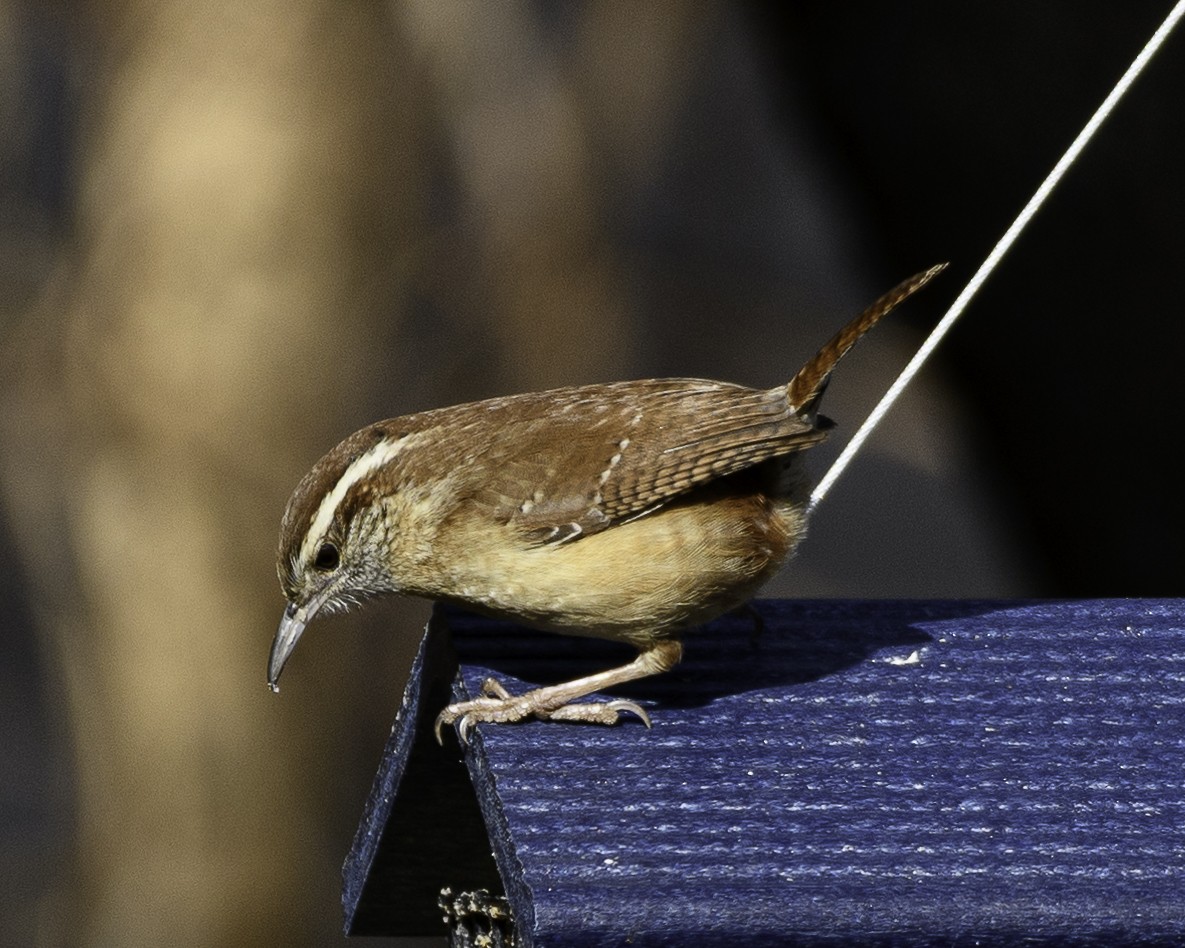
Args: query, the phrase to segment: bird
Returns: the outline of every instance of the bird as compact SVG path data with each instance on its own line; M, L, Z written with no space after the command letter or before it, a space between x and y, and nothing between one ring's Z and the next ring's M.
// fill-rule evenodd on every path
M595 692L672 669L682 657L682 632L745 604L794 552L806 532L810 483L803 456L826 438L833 423L817 411L835 365L871 327L945 268L941 263L895 286L842 328L786 383L767 389L697 378L666 378L595 384L491 398L378 421L352 434L318 460L293 491L282 517L276 568L287 604L269 652L267 680L272 691L298 640L315 615L346 609L373 596L396 593L443 601L547 632L620 640L638 649L632 662L590 675L512 695L497 679L487 679L479 696L450 704L437 715L435 733L452 724L463 744L477 724L545 720L613 725L629 714L651 727L648 711L629 699L585 700Z

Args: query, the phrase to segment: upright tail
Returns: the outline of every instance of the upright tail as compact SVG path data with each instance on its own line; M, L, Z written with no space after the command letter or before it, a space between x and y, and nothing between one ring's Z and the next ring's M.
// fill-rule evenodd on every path
M939 274L948 264L941 263L908 279L886 293L844 327L807 362L787 385L788 401L800 415L813 416L836 364L858 340L884 316Z

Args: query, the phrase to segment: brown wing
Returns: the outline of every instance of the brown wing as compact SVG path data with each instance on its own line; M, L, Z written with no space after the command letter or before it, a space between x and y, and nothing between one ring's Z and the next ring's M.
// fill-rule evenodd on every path
M564 542L647 513L697 485L816 443L827 435L793 413L783 387L767 391L702 380L663 379L632 382L515 396L482 404L481 416L458 443L456 450L482 456L483 481L474 490L470 502L486 508L497 521L512 525L535 542Z

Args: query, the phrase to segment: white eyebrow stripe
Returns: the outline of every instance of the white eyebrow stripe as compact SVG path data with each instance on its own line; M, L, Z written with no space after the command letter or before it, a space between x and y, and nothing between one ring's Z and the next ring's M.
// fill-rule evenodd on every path
M300 561L309 562L314 548L319 546L332 524L335 512L351 487L372 472L382 467L398 455L414 435L406 435L396 439L384 438L356 459L348 466L332 489L324 497L311 521L300 550Z

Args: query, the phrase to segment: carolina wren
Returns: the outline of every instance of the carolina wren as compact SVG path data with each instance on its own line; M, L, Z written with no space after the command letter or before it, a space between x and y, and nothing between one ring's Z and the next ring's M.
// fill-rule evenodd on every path
M623 700L576 702L593 691L668 670L681 658L680 632L745 603L779 568L804 536L809 487L802 460L805 450L823 441L831 424L816 412L834 365L869 328L943 269L944 263L915 276L891 290L837 333L787 384L764 390L699 379L661 379L591 385L509 396L422 412L372 424L347 438L315 464L290 497L281 525L277 572L288 603L269 654L268 681L272 689L307 623L319 612L343 609L371 595L396 592L444 600L543 630L628 641L640 654L625 666L513 696L491 679L482 696L444 708L435 726L456 722L462 741L476 722L508 722L531 718L613 724L624 711L651 722L639 704Z

